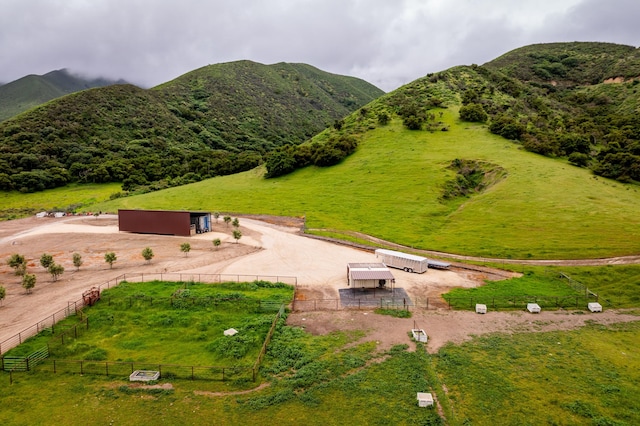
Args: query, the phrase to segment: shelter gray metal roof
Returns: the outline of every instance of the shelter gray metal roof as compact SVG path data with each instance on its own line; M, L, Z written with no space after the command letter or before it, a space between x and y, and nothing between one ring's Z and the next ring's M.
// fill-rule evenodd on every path
M347 264L349 268L369 268L367 269L376 268L387 268L387 266L382 263L349 263Z
M350 270L351 277L356 280L394 280L394 277L388 269L382 270L374 270L376 269L369 270L359 269L357 270Z

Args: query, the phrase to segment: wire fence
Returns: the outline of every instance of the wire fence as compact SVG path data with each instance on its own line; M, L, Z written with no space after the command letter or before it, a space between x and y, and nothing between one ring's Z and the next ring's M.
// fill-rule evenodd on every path
M444 295L440 298L425 298L408 300L404 299L380 299L376 302L369 299L353 299L346 302L337 298L294 300L292 304L292 311L297 312L326 311L355 310L390 309L414 311L446 309L455 310L474 310L476 304L483 304L495 310L501 309L508 310L526 309L528 303L537 303L541 308L552 309L586 309L589 302L598 302L598 295L590 293L586 295L558 296L531 296L525 295L474 297L451 297Z
M50 358L66 345L77 339L90 328L90 318L83 315L82 311L78 311L79 321L75 324L59 329L46 346L25 357L0 357L0 371L9 371L9 381L13 384L13 374L17 372L33 371L37 368L37 372L61 373L92 374L110 376L118 376L129 375L138 370L154 370L159 372L159 376L163 379L218 380L235 380L244 379L256 381L258 372L269 343L274 333L279 320L285 312L285 305L280 302L269 330L266 335L256 360L252 365L240 366L202 366L140 362L124 362L85 360L73 360Z
M539 305L541 309L576 309L587 308L588 303L598 301L598 296L591 293L586 295L560 296L534 296L520 295L496 297L489 296L484 297L455 298L443 296L447 303L449 309L468 310L474 310L476 304L484 304L488 308L496 310L500 309L509 310L526 309L528 303L535 303Z
M293 276L252 275L232 274L197 274L175 273L131 273L121 275L97 286L100 291L117 286L123 282L140 282L159 281L212 283L264 281L277 282L293 285L297 285L297 277ZM81 298L75 301L68 302L67 306L14 335L0 342L0 356L32 337L47 329L55 333L55 324L71 315L74 315L85 306L85 301Z
M121 377L129 377L134 371L143 370L159 371L161 379L178 379L219 381L245 379L251 380L255 377L254 366L201 366L139 362L94 361L90 360L72 360L48 358L41 361L37 364L37 371L41 373L72 374L88 374ZM30 370L36 369L33 365Z

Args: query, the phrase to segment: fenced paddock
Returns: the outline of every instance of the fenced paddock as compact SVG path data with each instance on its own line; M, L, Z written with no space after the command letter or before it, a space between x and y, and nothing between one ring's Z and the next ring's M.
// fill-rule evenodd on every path
M252 275L230 274L194 274L172 273L130 273L123 274L96 287L101 291L117 286L123 282L138 282L161 281L216 283L229 282L262 281L280 282L296 286L298 277L290 276ZM74 315L85 306L83 299L79 298L75 301L68 302L67 306L28 327L16 334L0 342L0 356L32 337L47 329L55 333L55 324L71 315Z
M216 275L208 282L185 281L181 282L158 281L159 275L139 275L137 279L151 282L151 286L139 287L137 281L129 281L130 275L119 277L117 281L105 283L104 287L113 288L118 285L116 293L106 292L97 304L84 310L82 303L71 303L56 318L68 318L63 324L55 322L53 315L18 335L20 347L16 352L17 357L3 357L2 369L11 373L36 370L45 373L65 373L113 375L129 375L136 370L156 370L161 372L161 377L197 380L256 380L261 361L278 322L291 299L293 286L285 283L264 281L264 275L251 282L223 281L223 275ZM235 351L229 356L225 345L229 343L218 328L228 326L229 320L247 328L240 338L247 349L240 356ZM122 339L104 339L98 334L82 338L91 328L100 333L122 327L130 331L129 340L121 349ZM37 370L32 354L25 354L46 341L46 355L39 360ZM74 353L87 354L95 349L100 358L73 358ZM174 350L178 340L187 345L184 355ZM102 357L108 353L113 357L128 358L127 362L109 361ZM139 357L151 361L156 353L159 362L131 362ZM170 344L155 339L155 335L169 337ZM163 278L172 277L185 279L184 275L176 274L172 275L162 274ZM194 364L207 359L221 364ZM29 340L27 334L33 334L37 339ZM76 318L72 323L69 317L75 313ZM219 340L223 350L209 344L218 345ZM143 349L141 353L139 342L144 342ZM162 358L164 353L169 354L169 358ZM33 327L38 332L29 332ZM205 278L201 275L192 278Z

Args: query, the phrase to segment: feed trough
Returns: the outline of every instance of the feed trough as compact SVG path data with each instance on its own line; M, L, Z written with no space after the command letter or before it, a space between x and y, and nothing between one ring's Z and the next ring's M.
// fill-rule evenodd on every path
M419 407L425 407L432 406L434 405L434 401L433 397L431 393L426 393L418 392L417 394L417 398Z
M589 303L588 304L588 309L592 312L602 312L602 305L596 302L591 302Z
M428 338L426 332L422 329L412 329L411 331L414 339L417 341L426 343Z
M477 304L476 303L475 308L476 313L480 314L484 314L488 311L487 310L486 304Z
M159 379L160 375L160 371L142 370L135 370L129 377L129 381L154 381Z
M528 303L527 306L527 310L532 313L540 313L541 309L539 305L536 303Z

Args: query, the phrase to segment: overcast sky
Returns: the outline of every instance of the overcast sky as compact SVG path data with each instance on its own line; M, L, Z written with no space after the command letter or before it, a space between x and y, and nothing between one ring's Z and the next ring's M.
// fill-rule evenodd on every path
M281 62L307 63L325 71L362 78L386 91L390 91L427 74L459 65L482 64L516 48L530 44L561 41L601 41L640 46L640 0L245 0L0 0L0 82L6 83L29 74L41 74L63 68L90 76L121 78L144 87L152 87L205 65L247 59L266 64Z

